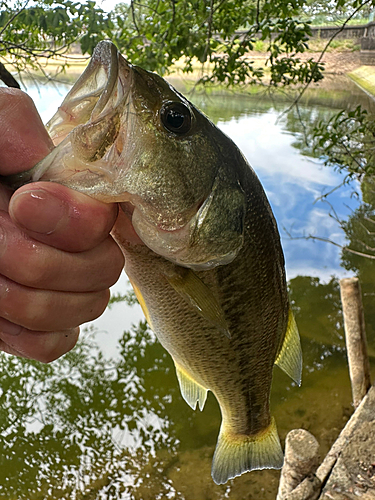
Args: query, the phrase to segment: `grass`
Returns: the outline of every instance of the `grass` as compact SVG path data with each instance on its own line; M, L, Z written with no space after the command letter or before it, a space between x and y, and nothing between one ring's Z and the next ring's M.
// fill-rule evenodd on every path
M354 39L334 39L330 44L327 51L329 52L356 51L360 51L360 44L358 40ZM324 39L318 38L311 38L308 43L309 48L308 49L309 52L321 52L325 47L328 41Z
M317 22L312 21L312 27L314 28L325 27L337 27L341 25L346 21L346 17L341 17L343 18L338 18L330 21L326 19L325 19L321 21L315 21ZM348 26L352 26L365 25L369 23L369 18L365 17L367 18L355 18L350 20L346 23ZM308 18L307 21L309 20Z

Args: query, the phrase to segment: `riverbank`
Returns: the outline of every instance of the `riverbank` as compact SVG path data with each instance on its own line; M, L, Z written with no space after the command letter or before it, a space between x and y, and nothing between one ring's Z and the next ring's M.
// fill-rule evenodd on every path
M348 73L348 76L360 87L368 94L375 98L375 66L361 66Z

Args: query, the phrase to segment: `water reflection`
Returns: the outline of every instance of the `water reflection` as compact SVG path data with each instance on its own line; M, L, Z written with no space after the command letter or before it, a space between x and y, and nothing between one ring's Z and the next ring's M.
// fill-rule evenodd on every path
M73 499L101 499L152 500L160 498L183 500L215 499L250 500L268 500L275 498L279 473L275 471L256 471L236 479L223 486L215 486L210 477L211 462L220 424L219 408L211 395L203 412L193 412L181 398L172 361L143 321L138 307L116 302L86 333L73 351L49 366L4 355L0 355L0 436L0 500ZM272 395L272 408L282 440L290 429L300 427L310 430L321 444L321 454L325 453L351 413L349 381L344 348L341 309L337 278L331 275L345 272L340 266L340 255L335 247L304 241L292 241L281 229L286 256L291 300L302 337L304 356L303 386L299 389L276 367ZM292 228L298 234L318 231L322 235L343 242L345 235L321 205L313 205L316 196L339 183L340 177L332 170L324 169L311 157L293 110L277 122L278 113L285 104L259 99L200 95L194 97L201 106L241 147L260 176L272 203L280 227ZM342 191L331 200L342 217L349 217L346 234L355 249L362 242L375 248L372 236L364 228L365 218L373 215L372 189L367 186L367 205L352 204L353 212L346 207L348 192ZM366 320L371 355L375 356L374 260L364 260L353 254L346 254L344 263L347 270L359 273L364 293ZM333 112L327 103L345 100L341 91L337 99L324 97L325 106L303 108L304 118L311 123ZM52 90L43 92L43 117L56 107ZM124 292L128 286L123 278L114 290Z

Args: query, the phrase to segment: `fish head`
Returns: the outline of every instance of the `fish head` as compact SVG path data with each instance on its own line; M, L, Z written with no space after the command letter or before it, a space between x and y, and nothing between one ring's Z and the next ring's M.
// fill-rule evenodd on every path
M119 202L131 219L134 229L144 244L157 253L177 264L196 269L207 269L230 262L242 247L245 210L245 196L233 164L245 161L234 144L213 123L161 77L129 63L111 42L105 41L98 45L88 66L66 97L57 112L46 127L57 146L49 155L33 168L31 180L52 180L106 202Z

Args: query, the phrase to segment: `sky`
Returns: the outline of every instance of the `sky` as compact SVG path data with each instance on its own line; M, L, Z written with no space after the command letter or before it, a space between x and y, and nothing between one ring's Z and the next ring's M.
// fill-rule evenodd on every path
M121 2L119 0L97 0L97 5L101 8L106 12L111 12L118 3L119 3ZM120 3L127 3L129 3L125 1L123 2Z

